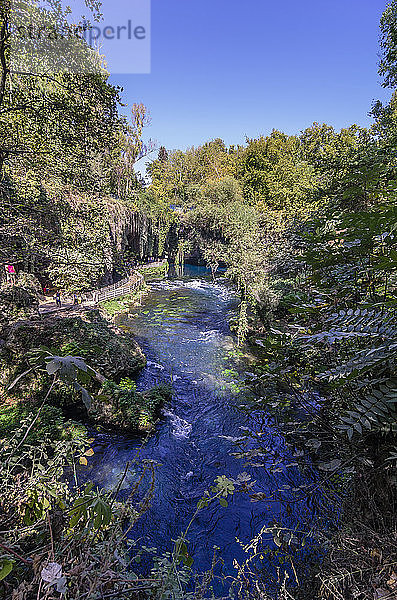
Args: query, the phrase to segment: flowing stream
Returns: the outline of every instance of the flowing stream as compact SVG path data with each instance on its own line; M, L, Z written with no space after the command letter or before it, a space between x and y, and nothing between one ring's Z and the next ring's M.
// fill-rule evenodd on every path
M160 463L157 473L155 497L149 510L132 532L135 538L145 538L145 543L156 547L160 552L172 550L172 542L186 526L195 510L198 501L219 475L235 478L246 470L265 490L274 485L274 476L271 480L261 466L246 468L243 461L230 456L234 449L231 438L240 436L243 427L250 427L250 407L255 408L254 400L244 384L255 359L248 352L239 350L229 328L229 318L236 314L237 301L232 290L220 276L214 284L204 268L185 266L184 276L154 283L134 316L124 322L140 344L148 360L147 366L137 377L138 390L144 390L162 381L173 381L174 399L164 409L160 421L141 451L140 456ZM194 567L200 570L210 567L214 544L221 548L226 573L233 573L233 558L241 559L244 554L236 538L245 543L276 516L281 508L276 502L270 510L260 502L252 502L247 494L235 493L226 509L217 503L199 512L189 536L189 552L194 556ZM142 441L135 438L110 435L103 437L101 449L90 462L89 476L102 486L115 485L127 462L133 458ZM285 484L284 465L291 460L283 441L269 426L266 441L273 455L281 456L280 483ZM297 523L301 517L292 508L291 522ZM131 487L132 483L127 480L123 487Z

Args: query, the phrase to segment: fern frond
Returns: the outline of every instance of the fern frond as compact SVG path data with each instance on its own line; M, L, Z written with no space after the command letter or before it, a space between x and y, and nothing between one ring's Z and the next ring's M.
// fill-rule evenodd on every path
M362 434L366 429L368 432L379 431L397 431L397 379L392 378L377 387L372 389L366 394L358 397L349 410L346 411L341 417L341 422L338 426L338 429L347 433L350 440L356 432Z

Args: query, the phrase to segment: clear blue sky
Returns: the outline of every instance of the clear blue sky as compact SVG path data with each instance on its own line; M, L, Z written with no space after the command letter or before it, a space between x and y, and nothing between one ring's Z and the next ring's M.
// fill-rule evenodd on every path
M149 75L112 75L111 81L124 87L124 98L127 103L144 102L151 114L151 125L146 132L146 137L151 137L169 149L186 148L216 137L222 137L227 144L243 143L246 136L252 137L269 133L274 127L289 133L297 133L315 121L328 123L339 128L355 123L366 126L371 122L368 115L373 99L389 99L390 93L382 88L377 74L379 26L380 17L386 5L386 0L152 0L152 69ZM128 0L114 0L124 4L128 13Z

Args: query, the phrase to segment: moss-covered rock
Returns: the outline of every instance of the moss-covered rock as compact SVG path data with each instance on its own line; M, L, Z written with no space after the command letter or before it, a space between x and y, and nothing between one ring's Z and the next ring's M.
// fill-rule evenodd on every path
M88 415L79 392L73 390L71 386L58 380L47 400L57 412L53 414L54 427L57 431L62 425L57 425L60 418L66 416L92 422L105 428L128 432L149 431L155 423L161 406L172 395L168 386L161 386L142 393L137 392L135 384L130 377L146 364L146 360L140 348L131 335L123 332L103 317L98 310L78 311L72 310L45 314L29 320L15 322L7 328L0 354L0 373L4 393L12 382L33 364L29 352L41 346L47 347L53 354L63 356L79 356L98 373L98 377L88 381L86 386L93 399ZM46 395L52 380L44 368L35 369L24 375L6 395L9 406L0 415L0 429L9 429L19 417L24 417ZM46 414L52 414L49 406Z
M136 372L146 364L146 360L140 348L131 335L127 335L103 318L97 310L83 311L78 314L71 312L48 313L36 319L16 323L9 328L6 335L1 353L4 358L9 358L15 365L25 360L29 350L44 345L54 350L55 354L80 356L86 360L91 366L107 378L118 380L120 378Z
M102 390L103 394L99 395L94 401L89 412L91 419L96 423L100 423L102 426L126 432L146 431L150 431L153 427L160 409L164 402L170 399L172 394L170 386L166 385L161 385L141 393L136 391L135 386L126 387L128 386L117 385L110 381L106 381Z
M7 328L0 351L0 389L4 392L14 379L30 367L29 351L40 346L46 346L56 355L67 355L80 356L104 378L117 381L124 376L131 376L145 365L146 360L140 348L131 335L127 335L105 320L96 309L91 311L82 311L78 314L71 312L48 313L31 320L18 321ZM25 402L33 402L42 399L48 389L50 382L48 375L44 370L36 370L29 373L20 380L10 393L12 397L21 399ZM73 416L84 416L80 395L65 384L58 384L51 394L49 402L68 410L73 409ZM96 392L99 385L96 381L92 390Z
M13 286L9 285L4 285L0 290L0 330L2 331L10 324L21 319L29 319L38 316L39 302L39 297L37 291L31 286L27 286L17 285Z

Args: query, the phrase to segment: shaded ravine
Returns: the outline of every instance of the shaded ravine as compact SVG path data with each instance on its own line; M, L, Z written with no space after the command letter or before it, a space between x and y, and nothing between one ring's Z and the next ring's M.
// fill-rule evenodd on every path
M235 314L237 301L232 291L221 277L214 284L203 267L185 267L185 276L153 284L141 308L122 323L136 338L148 359L147 366L137 378L138 389L143 390L163 381L173 381L174 396L170 405L165 407L156 429L141 450L140 456L160 463L157 473L155 497L149 510L133 530L132 537L145 539L144 544L154 546L161 552L172 549L172 540L178 536L192 516L200 498L220 474L235 478L247 469L263 490L275 485L262 467L245 468L243 462L231 456L233 448L230 438L241 435L242 427L250 427L250 406L255 409L254 400L244 384L244 378L254 359L249 353L240 351L229 328L229 318ZM281 507L274 502L271 513L261 502L253 503L247 494L236 493L226 509L214 504L198 515L189 536L189 551L194 557L196 569L202 570L210 566L214 545L219 546L225 563L225 573L233 574L233 558L242 559L243 553L236 539L246 542L281 511ZM104 437L102 450L93 457L86 475L105 487L115 485L127 462L134 457L141 440L113 435ZM266 432L267 442L287 463L292 461L282 438L273 432L270 426ZM299 506L291 517L291 522L300 522ZM286 481L280 468L280 485ZM132 480L123 487L132 487Z

